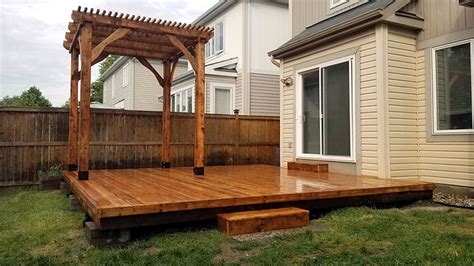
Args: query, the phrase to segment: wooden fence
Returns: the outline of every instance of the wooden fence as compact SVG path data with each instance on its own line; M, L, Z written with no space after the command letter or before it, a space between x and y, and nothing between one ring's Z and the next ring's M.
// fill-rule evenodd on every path
M68 110L56 108L44 109L0 108L0 186L34 184L38 182L37 174L38 170L47 170L55 164L60 164L65 168L67 164ZM122 110L92 109L90 169L124 168L161 167L161 112L127 111ZM236 115L215 115L207 114L205 123L206 165L251 164L279 164L279 117L260 117ZM194 153L194 114L182 113L171 113L171 166L192 166Z

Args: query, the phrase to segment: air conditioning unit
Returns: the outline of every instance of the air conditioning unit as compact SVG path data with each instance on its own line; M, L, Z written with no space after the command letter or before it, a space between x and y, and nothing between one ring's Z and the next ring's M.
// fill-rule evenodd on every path
M459 0L459 4L463 6L470 7L474 7L474 0Z

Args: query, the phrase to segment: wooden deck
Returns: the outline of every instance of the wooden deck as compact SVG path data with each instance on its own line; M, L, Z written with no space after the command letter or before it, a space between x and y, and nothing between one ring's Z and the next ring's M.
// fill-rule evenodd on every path
M323 206L342 206L351 204L347 199L355 199L356 203L388 202L402 200L413 200L431 197L434 184L411 181L386 179L330 173L318 173L287 169L264 165L240 165L236 166L207 166L205 176L194 176L192 167L173 168L169 169L151 168L103 170L90 170L89 180L78 181L76 172L65 171L65 180L84 208L101 230L133 227L207 219L213 217L219 213L240 210L259 209L280 206L292 206L299 207L303 205L308 209L316 209ZM330 204L338 201L340 205Z

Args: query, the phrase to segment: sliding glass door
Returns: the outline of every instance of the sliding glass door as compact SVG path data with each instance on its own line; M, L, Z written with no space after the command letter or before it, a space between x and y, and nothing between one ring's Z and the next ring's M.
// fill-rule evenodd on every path
M353 143L352 138L353 134L352 103L352 86L353 82L352 67L353 58L346 58L346 59L335 61L298 72L297 96L299 101L297 104L297 155L304 158L315 159L353 160Z

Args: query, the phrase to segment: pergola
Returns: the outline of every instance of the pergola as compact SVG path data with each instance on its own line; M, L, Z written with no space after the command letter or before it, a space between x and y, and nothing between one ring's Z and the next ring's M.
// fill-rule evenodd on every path
M73 11L71 17L73 22L69 23L63 46L71 53L71 70L68 154L68 166L70 171L78 171L79 180L87 180L89 175L90 111L91 67L111 54L134 57L152 72L163 89L163 100L162 168L170 168L170 92L174 72L179 58L183 56L187 58L195 72L195 142L194 175L204 175L204 92L205 87L204 56L205 43L213 36L213 29L208 27L194 25L144 17L114 12L110 12L78 7L77 11ZM154 59L161 60L163 64L163 74L158 73L146 59ZM78 92L80 80L80 112L78 112Z

